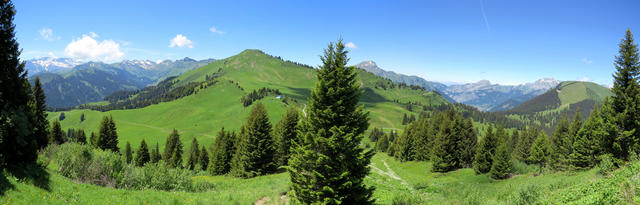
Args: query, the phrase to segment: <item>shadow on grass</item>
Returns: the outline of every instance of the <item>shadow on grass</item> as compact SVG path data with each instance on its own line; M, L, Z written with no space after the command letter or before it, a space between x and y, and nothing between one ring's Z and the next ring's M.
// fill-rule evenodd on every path
M45 190L50 192L50 175L47 171L45 167L34 163L20 166L9 166L5 171L0 177L0 196L5 194L9 190L15 188L15 187L7 178L8 175L15 176L19 181L27 183L32 184L37 187Z

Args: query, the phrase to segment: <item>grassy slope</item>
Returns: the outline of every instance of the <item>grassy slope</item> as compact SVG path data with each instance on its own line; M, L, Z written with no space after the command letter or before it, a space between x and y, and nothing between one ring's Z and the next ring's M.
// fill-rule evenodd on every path
M187 83L204 81L206 75L211 75L221 69L224 74L219 78L220 82L207 88L199 90L196 94L172 101L149 106L144 108L128 110L115 110L107 112L102 112L87 110L74 110L65 112L66 119L61 122L63 129L72 128L83 128L88 134L92 131L97 131L102 116L113 116L117 126L120 139L119 145L122 149L128 140L136 150L143 137L152 148L158 142L162 148L166 138L174 128L178 130L185 146L184 150L188 150L193 137L197 138L201 145L211 146L216 134L223 125L226 129L237 130L246 119L251 107L243 107L240 102L240 98L247 93L263 87L278 89L286 96L296 99L298 103L291 103L301 111L315 83L315 70L303 67L271 57L257 50L247 50L237 55L227 58L190 71L178 77L178 85L182 85ZM358 69L360 81L366 90L361 100L370 114L370 122L372 127L394 128L402 128L401 122L403 113L411 113L405 107L392 101L397 100L404 103L409 101L437 105L447 102L442 97L430 92L405 88L379 89L372 86L377 82L386 80ZM286 109L286 104L272 96L261 100L266 106L272 125L277 122ZM60 113L49 113L50 120L58 117ZM80 116L83 112L86 118L85 122L80 122ZM236 83L245 90L239 89L235 84Z
M364 180L366 184L377 187L374 194L378 204L390 204L394 198L418 198L427 204L463 204L476 202L480 204L513 204L516 196L526 187L535 186L539 193L538 200L550 204L565 204L567 200L577 204L592 203L603 197L611 197L621 199L625 193L632 193L640 188L640 162L635 162L629 166L615 171L612 176L607 177L597 174L597 168L582 172L565 172L534 176L530 174L519 175L507 180L497 181L490 180L487 175L475 175L472 169L462 169L444 174L430 172L431 162L399 162L383 153L379 153L373 157L371 174ZM12 177L8 177L8 183L14 185L0 199L0 203L33 204L230 204L250 204L267 196L277 204L281 204L280 195L288 189L288 174L284 173L247 179L240 179L223 176L197 176L194 180L206 180L215 184L214 190L200 193L170 192L150 190L136 191L122 190L83 184L78 184L51 171L50 191L46 191ZM631 200L639 201L638 196L631 196ZM623 188L625 183L629 188Z

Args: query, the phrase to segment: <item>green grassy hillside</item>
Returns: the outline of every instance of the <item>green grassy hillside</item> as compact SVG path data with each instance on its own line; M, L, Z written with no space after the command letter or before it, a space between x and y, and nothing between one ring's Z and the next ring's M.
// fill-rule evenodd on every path
M543 94L523 103L517 107L508 111L510 113L528 114L535 113L555 112L567 109L573 106L578 106L583 110L590 110L595 103L599 103L606 97L613 95L609 89L591 82L565 81L560 84L555 88L550 90Z
M194 137L207 147L212 144L216 134L222 127L236 131L246 119L251 108L243 106L240 99L246 94L263 87L279 90L287 98L292 99L286 103L272 95L259 100L265 104L272 123L275 124L281 117L287 106L296 106L301 112L304 108L306 100L315 83L315 70L265 54L258 50L247 50L239 54L190 71L178 77L175 81L175 86L185 85L191 82L201 82L206 80L206 76L221 73L216 84L199 89L193 94L173 101L156 104L142 108L125 110L115 110L104 112L89 110L77 110L65 111L66 120L61 121L63 128L83 128L86 132L97 131L99 122L103 116L113 116L118 128L120 147L124 147L126 141L130 141L133 147L137 147L143 138L153 147L157 142L162 147L166 138L174 128L179 131L186 150ZM439 95L422 90L395 86L392 82L362 70L358 70L364 93L360 101L370 113L371 127L394 128L402 128L401 121L404 113L410 113L403 104L409 102L419 103L423 105L440 105L448 102ZM59 112L49 113L50 121L59 117ZM80 115L84 113L86 121L80 122Z

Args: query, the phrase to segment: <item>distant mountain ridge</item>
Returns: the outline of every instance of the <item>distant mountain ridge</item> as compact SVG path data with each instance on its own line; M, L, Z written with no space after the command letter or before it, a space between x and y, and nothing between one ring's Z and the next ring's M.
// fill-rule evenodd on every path
M374 74L391 80L398 83L421 86L427 90L440 92L448 101L463 103L477 108L483 111L504 111L516 107L521 103L531 99L558 85L561 81L556 80L552 78L544 78L534 82L517 85L505 85L493 84L485 79L479 82L448 86L442 83L432 81L428 81L418 76L410 76L396 73L392 71L387 71L377 66L376 62L371 61L365 61L355 65L357 67L365 70Z
M68 58L63 58L41 57L43 58L31 59L25 61L25 68L28 72L28 76L32 76L36 74L47 72L51 72L55 73L67 71L76 66L85 63L81 61Z
M594 104L599 103L605 98L613 95L610 89L591 82L573 81L564 81L552 89L530 100L525 102L514 108L507 111L508 113L523 114L527 114L562 110L567 108L578 107L583 111L590 111Z
M45 66L41 64L42 60L36 59L27 61L27 64L36 65L42 65L38 67L28 67L29 72L34 71L40 71L30 76L31 82L37 76L40 76L44 91L47 97L47 105L53 108L74 106L87 103L102 101L104 97L116 91L123 90L130 90L142 88L148 85L156 83L170 76L175 76L185 72L208 64L215 61L214 59L209 59L197 61L189 58L173 61L167 60L160 62L155 62L148 60L126 60L121 62L108 64L101 62L89 62L75 65L72 67L59 66L54 69L51 65L59 65L59 63L54 63L46 67L44 71L42 70ZM45 59L50 62L64 62L69 59ZM65 65L66 66L73 65L73 62ZM79 61L72 61L76 63Z

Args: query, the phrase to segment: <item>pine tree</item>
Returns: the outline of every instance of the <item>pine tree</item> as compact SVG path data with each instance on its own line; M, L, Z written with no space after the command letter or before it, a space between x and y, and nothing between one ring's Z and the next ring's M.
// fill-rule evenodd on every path
M77 132L77 139L76 141L81 144L85 144L87 143L86 134L84 130L82 129L78 129Z
M60 123L58 120L55 120L51 128L50 135L51 143L56 144L60 144L64 143L64 137L65 133L62 131Z
M536 138L533 144L530 149L530 156L528 159L531 163L538 164L539 166L539 174L541 174L544 166L547 163L549 155L550 155L549 152L547 139L548 137L544 132L540 132L540 133Z
M137 152L136 151L135 165L140 167L142 166L151 160L151 158L149 152L148 147L145 140L143 139Z
M622 39L619 45L619 55L615 57L615 66L617 71L614 75L614 84L611 90L614 94L612 98L612 106L616 119L617 131L613 137L612 151L615 158L622 160L626 160L631 149L636 152L640 151L638 144L640 140L640 129L637 129L640 121L640 110L638 109L640 105L640 85L638 85L638 76L640 73L640 59L637 44L634 43L633 35L630 30L627 30L624 39Z
M577 137L579 131L582 127L583 125L583 121L580 113L580 109L578 107L577 109L573 119L569 127L568 134L569 139L566 141L568 142L570 146L568 146L569 150L569 153L573 153L573 147L572 147Z
M160 154L158 142L155 147L152 151L151 156L151 162L154 163L155 163L159 162L162 158L161 154Z
M96 141L97 147L98 147L104 150L110 150L114 152L119 152L118 143L118 136L117 134L115 122L114 122L112 117L108 117L104 116L102 120L100 126L98 135Z
M181 168L182 164L182 160L183 146L181 141L180 141L178 132L175 128L170 135L167 138L165 146L164 153L162 157L167 163L170 167L175 168Z
M402 124L403 125L407 125L408 123L408 119L406 113L403 115Z
M357 79L357 73L354 67L345 67L347 63L347 52L341 40L335 44L331 43L321 59L324 65L316 72L318 80L309 100L307 109L308 114L301 127L301 136L293 146L288 169L291 176L291 187L294 201L303 204L319 203L332 204L371 204L375 201L372 198L373 188L365 185L363 180L369 173L369 164L374 152L360 147L364 132L369 127L368 114L362 105L357 105L363 92Z
M457 134L462 137L456 143L456 147L455 151L459 153L457 155L458 157L458 167L463 167L470 168L473 166L473 162L476 151L477 141L477 133L470 118L462 119L457 120L457 125L459 128L461 133Z
M570 144L569 129L569 123L567 118L562 118L556 127L554 132L551 138L550 147L550 165L556 170L566 170L569 164L570 148L573 144Z
M34 130L33 130L39 149L41 149L47 146L49 142L48 134L49 124L47 119L46 104L46 97L39 77L36 77L34 81L34 86L32 90L34 98L32 105L33 116L35 117L34 126Z
M483 174L489 172L493 163L493 157L498 139L497 139L493 130L493 126L489 126L487 130L486 134L484 138L480 140L480 142L478 146L478 150L475 155L474 160L473 167L476 174Z
M508 151L508 147L506 142L504 141L506 140L499 140L502 141L496 150L493 160L490 172L490 177L493 179L506 179L511 173L512 168L510 163L511 155Z
M200 155L199 162L197 162L201 165L200 167L202 171L206 171L208 167L210 159L209 156L208 152L204 145L203 144L201 151L200 150Z
M415 132L417 124L413 123L415 124L410 124L406 129L405 127L405 132L401 135L395 138L394 143L393 141L394 147L394 151L393 156L397 159L401 161L409 161L413 160L413 148L412 146L414 145L413 136L414 134L411 132Z
M197 163L199 159L199 146L198 142L196 138L193 138L191 148L190 146L189 154L187 162L186 168L190 168L188 169L193 170L197 164Z
M37 121L38 117L33 115L33 106L28 105L35 102L30 86L26 78L27 73L24 69L24 62L21 62L19 58L21 51L15 37L15 26L13 22L16 11L11 1L0 1L0 157L0 169L5 162L8 165L17 165L34 163L37 157L38 139L42 140L43 136L36 135L46 133L46 130L35 130L39 125Z
M129 142L127 141L125 149L125 155L124 153L125 161L128 165L129 164L131 163L133 158L132 153L131 146Z
M412 159L414 160L425 161L430 159L433 139L435 134L436 133L432 134L430 129L431 127L428 120L423 118L410 124L410 125L406 132L408 133L409 137L413 142L413 146L411 146L412 150Z
M298 112L294 106L287 110L287 111L283 117L276 126L274 133L274 144L276 149L276 153L275 160L278 166L284 166L288 164L289 155L291 143L297 136L297 127L299 119Z
M573 145L573 151L570 157L571 168L576 170L587 169L595 166L597 162L597 158L600 154L600 139L604 138L606 134L606 130L604 128L604 122L600 114L599 108L595 105L591 113L591 114L583 126L577 133L577 137Z
M455 122L448 118L442 122L438 133L436 136L433 144L431 160L433 163L432 172L447 172L452 170L458 167L458 161L455 155L456 147L456 142L453 135L453 131L455 124Z
M522 132L522 134L516 145L516 147L514 151L516 159L517 159L523 162L530 163L532 162L529 160L531 147L538 135L538 129L532 126L530 126Z
M83 122L85 120L85 116L83 112L80 117L80 122Z
M370 136L369 138L371 142L377 142L380 137L381 137L383 133L381 129L375 128L373 128L372 132L371 130Z
M231 168L231 161L235 151L234 146L235 140L235 134L225 131L223 126L216 139L212 148L210 160L208 164L209 165L208 170L211 175L221 175L225 174L229 172ZM241 129L244 130L244 127Z
M387 135L383 133L379 138L376 143L376 145L375 147L377 151L386 152L389 146L389 141Z
M241 134L237 148L232 160L232 175L239 177L252 177L272 173L276 171L276 164L274 160L275 152L273 140L271 135L272 129L266 110L263 104L259 102L252 109L248 118L244 132Z

